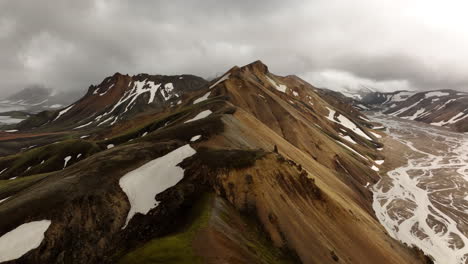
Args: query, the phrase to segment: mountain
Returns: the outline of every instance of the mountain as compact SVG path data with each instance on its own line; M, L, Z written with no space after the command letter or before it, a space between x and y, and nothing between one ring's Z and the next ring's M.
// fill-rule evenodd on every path
M51 89L46 88L38 86L32 86L24 89L0 101L0 111L4 112L6 108L10 107L14 110L18 110L25 111L30 113L48 109L56 109L68 104L76 100L80 96L80 92L57 92Z
M417 92L407 91L394 91L396 92L387 93L377 92L369 93L360 100L361 104L367 105L373 108L395 107L397 103L407 100L407 99L412 96Z
M375 89L371 87L364 85L359 85L357 86L353 86L333 87L332 89L328 89L322 88L324 90L328 90L340 93L346 97L359 101L369 94L376 93L380 93Z
M432 263L419 251L405 246L390 238L376 219L372 207L372 194L367 186L380 180L377 172L384 157L381 151L380 134L363 114L341 99L329 96L296 76L279 76L272 74L262 62L258 61L242 67L233 67L219 78L209 83L196 76L125 75L117 74L90 88L84 97L64 109L44 112L23 122L13 131L0 134L0 151L13 153L0 158L0 261L11 263L375 263Z
M436 91L422 92L415 94L403 102L395 105L384 113L388 114L406 119L420 121L436 126L444 126L458 132L468 132L468 103L468 93L464 93L452 90L440 90Z
M34 119L27 120L19 125L19 129L31 128L41 126L78 129L113 125L120 120L131 118L136 114L153 110L161 110L165 107L180 104L185 93L199 89L207 85L207 81L199 77L191 75L168 76L141 74L132 76L117 73L112 76L105 79L98 85L93 85L89 87L88 91L81 99L74 103L55 112L43 113L38 114Z

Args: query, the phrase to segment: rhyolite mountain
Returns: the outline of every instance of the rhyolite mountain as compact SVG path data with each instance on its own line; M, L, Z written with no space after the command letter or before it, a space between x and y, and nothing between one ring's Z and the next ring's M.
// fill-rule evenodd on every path
M378 181L379 160L383 160L379 133L363 114L346 102L326 94L296 76L278 76L270 73L267 66L259 61L242 67L233 67L218 79L209 82L192 75L169 76L149 75L132 76L117 74L90 88L84 97L63 109L43 112L26 120L15 128L19 131L0 134L0 151L5 154L0 159L0 246L20 242L24 246L10 249L7 253L0 247L0 262L11 263L375 263L432 263L419 251L401 244L390 237L376 219L372 207L372 194L367 186ZM25 240L23 230L34 230L35 237Z
M159 111L168 106L173 106L181 103L185 93L200 89L209 83L203 79L192 75L168 76L142 74L131 76L117 73L112 76L105 79L98 85L91 85L85 95L78 101L58 111L43 112L28 120L18 126L22 129L43 126L63 128L71 128L78 129L88 127L111 126L120 120L132 118L139 113L153 111Z

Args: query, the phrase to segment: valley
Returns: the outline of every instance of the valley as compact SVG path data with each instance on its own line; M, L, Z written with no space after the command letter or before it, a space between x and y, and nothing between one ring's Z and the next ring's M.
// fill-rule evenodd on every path
M383 115L379 113L368 116L374 121L381 123L386 127L387 136L383 140L386 159L384 169L381 174L382 178L372 189L374 193L373 207L379 220L385 227L391 236L407 244L419 247L427 254L433 257L436 264L468 264L468 136L421 123Z

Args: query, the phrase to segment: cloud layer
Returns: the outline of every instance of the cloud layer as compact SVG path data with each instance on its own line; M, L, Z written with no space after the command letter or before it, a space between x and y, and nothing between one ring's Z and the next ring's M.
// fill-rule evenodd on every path
M234 65L243 65L260 58L277 74L297 74L316 85L330 87L366 85L384 90L403 89L438 89L451 88L468 91L468 17L464 13L468 8L468 4L463 1L411 0L378 1L370 0L343 1L337 0L248 1L208 0L201 1L161 0L157 1L103 0L22 1L6 0L0 2L0 88L0 96L31 84L40 84L57 89L83 89L116 72L135 74L140 72L166 74L192 73L206 77L215 77Z

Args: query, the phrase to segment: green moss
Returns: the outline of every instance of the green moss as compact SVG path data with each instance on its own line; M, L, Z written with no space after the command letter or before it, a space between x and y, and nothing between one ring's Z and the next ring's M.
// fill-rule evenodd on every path
M76 156L81 153L80 160L100 151L101 150L98 145L92 142L81 140L67 140L65 141L36 148L22 153L2 158L0 158L0 167L9 168L2 176L7 177L20 176L25 174L25 170L29 167L32 167L26 173L30 175L49 172L62 169L64 164L64 157L71 156L73 157L67 165L71 165L77 161Z
M38 182L48 176L48 174L39 174L41 175L37 175L19 178L12 180L0 180L0 199L2 199L12 195L15 193L20 191Z
M211 214L213 195L205 195L196 202L190 213L189 220L189 225L173 234L163 237L151 240L151 241L124 256L119 262L120 264L155 263L193 264L204 263L202 258L196 255L192 246L192 242L196 234L202 227L206 226L210 218Z

